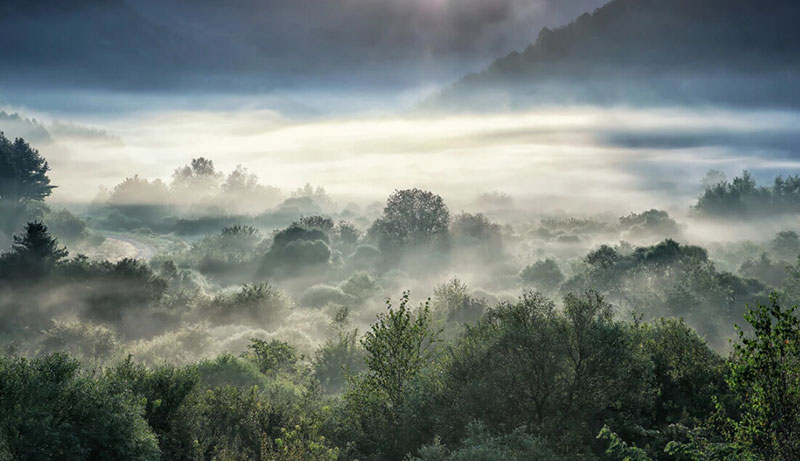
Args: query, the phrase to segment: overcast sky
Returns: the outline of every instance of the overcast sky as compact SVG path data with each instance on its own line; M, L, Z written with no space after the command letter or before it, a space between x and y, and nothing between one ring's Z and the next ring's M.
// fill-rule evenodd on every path
M264 95L271 102L305 114L340 102L326 103L326 98L357 92L362 96L352 104L363 109L390 97L395 105L404 103L470 72L480 70L494 59L530 44L543 27L557 27L604 4L606 0L232 0L75 0L68 2L57 0L7 0L0 4L0 48L5 56L0 62L0 102L52 110L68 104L75 110L83 106L97 111L98 99L90 95L103 94L102 105L115 104L113 94L133 92L168 95L173 104L201 106L214 103L214 94L236 99L236 95Z

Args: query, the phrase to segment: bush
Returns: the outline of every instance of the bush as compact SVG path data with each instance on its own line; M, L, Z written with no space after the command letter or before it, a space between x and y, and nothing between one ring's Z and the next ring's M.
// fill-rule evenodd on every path
M383 256L381 252L377 247L370 245L359 245L347 259L347 265L354 270L375 270L383 261Z
M245 388L249 388L256 386L262 389L266 388L267 383L266 378L259 370L256 364L252 361L241 358L228 354L222 354L214 359L201 361L197 366L197 370L200 378L200 383L207 388L230 386Z
M78 243L87 239L89 235L86 223L65 209L56 211L52 211L46 214L44 221L52 233L62 241L71 244Z
M441 394L434 398L441 413L433 416L441 425L439 433L447 443L462 439L471 420L482 420L490 431L502 432L525 425L531 433L545 439L561 453L591 453L603 421L628 426L635 426L639 417L650 410L653 395L648 384L650 377L650 362L624 324L614 321L612 307L594 292L581 296L569 295L564 298L564 312L555 310L555 304L540 294L526 293L516 304L503 303L492 309L458 339L446 363Z
M305 407L298 401L281 402L266 398L254 388L248 389L226 386L192 394L188 403L184 408L177 431L183 434L186 445L173 453L176 458L191 454L200 459L256 459L330 461L337 459L338 450L330 446L313 422L314 409Z
M279 290L265 283L252 285L245 285L238 291L220 294L214 297L211 302L202 309L212 320L218 323L255 322L260 324L271 323L280 319L289 306L289 302L286 296Z
M492 435L483 424L477 422L469 425L467 431L468 435L455 450L449 450L437 439L433 444L422 447L417 458L411 458L412 461L518 461L539 460L556 461L564 459L553 452L544 441L525 432L524 428L519 428L508 434L497 436Z
M199 381L195 367L177 368L166 365L161 365L151 369L133 362L131 356L107 370L105 377L117 392L131 392L144 403L144 418L157 437L160 446L165 454L169 453L171 447L180 443L173 439L172 429L176 424L182 406Z
M366 272L361 271L353 274L346 280L340 284L341 290L346 294L354 298L357 303L362 303L379 293L381 287L379 283Z
M65 352L86 359L104 360L110 357L118 346L118 335L114 330L102 325L96 325L89 322L64 321L54 321L53 326L42 333L41 345L44 352Z
M251 360L262 374L273 376L282 371L287 372L292 372L298 360L296 349L292 346L285 342L277 340L268 341L252 338L247 352L244 356Z
M325 343L316 353L313 361L314 375L328 393L337 393L343 390L347 382L347 377L356 375L365 369L364 358L364 352L358 344L358 331L354 330L350 332L339 332L338 337Z
M556 290L564 280L564 276L555 260L551 259L544 260L540 260L523 268L519 275L523 282L530 285L543 290Z
M143 406L132 392L119 392L104 379L96 380L81 373L77 362L58 353L31 360L0 356L0 387L2 394L0 401L0 447L14 459L106 459L129 460L160 460L160 454L156 438L142 416Z
M460 322L471 322L477 320L485 311L488 307L486 302L482 299L472 297L468 292L468 287L458 279L455 278L447 282L440 284L434 288L434 292L433 303L434 311L446 315L447 321Z
M319 284L308 288L300 295L300 304L304 306L308 306L317 308L325 306L329 304L348 304L352 302L353 298L344 292L341 288Z

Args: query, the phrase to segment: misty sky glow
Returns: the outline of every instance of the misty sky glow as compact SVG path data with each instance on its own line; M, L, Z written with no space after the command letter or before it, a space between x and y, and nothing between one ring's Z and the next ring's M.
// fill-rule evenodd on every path
M551 210L560 207L624 209L670 205L684 210L697 191L699 180L708 169L715 168L733 175L745 168L766 176L777 170L800 167L800 163L779 148L785 138L794 139L800 115L778 111L746 113L710 109L698 111L577 108L546 108L523 114L428 117L360 117L306 121L288 121L272 111L207 112L172 112L112 120L99 126L118 138L111 139L65 134L55 138L55 145L42 147L45 154L52 149L53 181L61 186L54 195L54 201L89 201L101 183L110 187L134 173L144 177L168 180L173 169L200 155L213 159L219 168L228 172L240 163L258 174L262 182L290 191L308 182L323 186L343 203L352 199L362 203L381 199L394 189L415 186L430 188L457 202L466 202L481 192L499 190ZM739 139L755 137L761 141L739 146Z
M8 24L4 40L16 40L2 66L14 67L0 83L0 108L42 121L49 134L40 140L25 127L0 119L0 129L10 136L24 136L45 154L51 164L53 183L58 185L53 202L84 202L93 198L100 184L110 188L132 174L168 180L173 170L197 156L210 157L223 172L242 164L258 175L262 182L290 191L308 182L323 186L342 202L383 200L393 189L416 186L434 190L452 200L466 202L480 192L497 190L553 208L593 209L597 203L609 208L674 207L682 211L698 192L698 181L710 167L733 175L748 167L761 179L799 166L791 153L800 140L797 114L773 109L591 107L562 103L511 113L418 115L413 110L420 100L510 51L524 49L544 27L558 27L604 4L606 0L379 0L211 1L157 0L82 1L71 6L13 0L0 6L0 12L24 13Z
M5 30L0 45L6 55L0 66L6 77L0 81L0 102L51 111L120 111L141 110L131 100L180 108L250 104L304 115L392 107L410 102L402 95L416 95L481 69L498 57L534 42L541 28L560 26L602 5L606 0L355 0L242 0L235 2L168 0L124 0L109 2L86 0L68 3L10 0L0 5L0 25Z

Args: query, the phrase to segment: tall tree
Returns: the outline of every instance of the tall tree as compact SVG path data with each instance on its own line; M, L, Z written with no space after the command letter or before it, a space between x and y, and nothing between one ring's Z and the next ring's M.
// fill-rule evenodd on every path
M448 234L450 218L449 211L441 196L417 188L413 189L395 191L388 199L382 217L375 221L371 230L372 234L376 236L382 251L398 250L423 244L430 243L443 242Z
M735 441L767 460L800 460L800 322L793 308L785 309L774 295L770 306L759 305L754 309L749 309L745 317L753 330L753 334L749 335L739 328L740 343L734 345L734 353L727 381L731 389L741 400L741 416L731 421Z
M69 255L65 247L59 247L57 239L48 232L47 226L40 222L34 221L26 224L24 233L13 236L13 251L5 254L0 259L0 277L21 277L46 275L60 261Z
M40 219L46 209L43 203L44 199L51 194L55 186L50 185L50 180L47 173L50 169L46 160L24 140L19 138L12 142L0 132L0 232L9 235L18 230L25 221L33 219Z
M51 170L47 162L38 152L22 139L18 138L12 142L0 131L0 201L9 202L42 201L51 194L55 186L50 186L50 180L46 173Z

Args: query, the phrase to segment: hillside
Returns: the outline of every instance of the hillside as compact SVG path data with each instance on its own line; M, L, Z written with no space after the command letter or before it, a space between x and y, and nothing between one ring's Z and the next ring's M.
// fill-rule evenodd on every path
M0 3L0 45L4 59L0 63L4 78L0 93L13 91L17 87L75 87L118 90L162 90L215 88L216 92L268 91L280 88L317 87L329 85L356 86L362 93L371 87L416 86L420 80L450 81L507 50L515 49L530 40L532 31L551 24L561 24L584 11L591 11L606 0L572 0L565 5L556 0L539 0L535 2L467 0L431 5L428 0L291 0L240 0L227 2L214 0L5 0Z
M442 106L450 108L518 108L537 103L694 103L751 104L773 106L797 106L800 102L795 82L800 66L800 57L796 52L800 38L794 31L800 12L800 3L789 0L752 1L746 0L615 0L589 14L584 14L566 26L557 30L543 29L535 42L521 52L515 52L497 60L483 72L467 76L428 102L428 106Z

